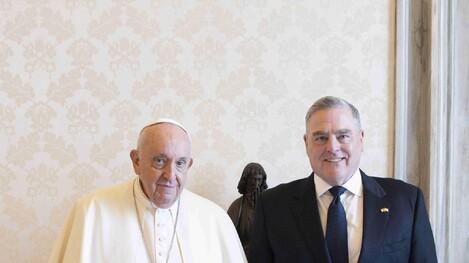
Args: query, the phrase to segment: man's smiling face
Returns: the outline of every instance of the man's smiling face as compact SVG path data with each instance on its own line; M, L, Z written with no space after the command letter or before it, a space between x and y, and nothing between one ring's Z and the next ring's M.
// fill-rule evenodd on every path
M307 153L313 172L331 185L343 185L353 174L358 168L363 147L363 133L358 122L353 116L351 110L347 107L340 107L320 110L312 114L307 123L307 131L304 138Z

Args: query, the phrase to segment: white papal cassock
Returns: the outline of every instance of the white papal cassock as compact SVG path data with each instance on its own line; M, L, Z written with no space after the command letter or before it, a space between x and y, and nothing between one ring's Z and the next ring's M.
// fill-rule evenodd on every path
M173 241L169 254L169 262L212 262L216 263L229 262L237 263L247 262L240 242L232 222L225 211L210 201L184 189L180 196L180 205L175 234L173 239L173 228L178 208L178 200L168 209L155 209L143 192L137 179L132 181L96 191L78 200L70 212L49 260L50 263L63 262L136 262L140 263L151 262L166 262L171 241Z

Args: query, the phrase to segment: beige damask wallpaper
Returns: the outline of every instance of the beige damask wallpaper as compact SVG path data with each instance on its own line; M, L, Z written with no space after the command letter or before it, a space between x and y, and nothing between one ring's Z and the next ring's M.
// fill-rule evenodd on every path
M270 186L306 176L310 173L302 142L304 113L314 100L325 95L338 95L350 100L362 111L366 142L362 168L372 174L392 177L393 113L393 94L394 2L387 0L330 1L326 0L300 1L235 0L231 1L189 1L179 0L139 1L56 0L30 1L0 0L0 262L45 262L72 201L93 189L133 178L128 151L134 147L139 128L158 117L165 116L173 117L187 126L193 135L195 160L187 187L226 208L237 195L236 186L243 167L250 161L260 162L266 169Z

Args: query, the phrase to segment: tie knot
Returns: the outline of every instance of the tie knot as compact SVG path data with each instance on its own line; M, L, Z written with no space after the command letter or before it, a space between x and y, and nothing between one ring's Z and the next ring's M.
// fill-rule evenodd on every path
M329 189L329 191L334 197L335 198L340 197L346 190L347 189L341 186L333 186L333 187Z

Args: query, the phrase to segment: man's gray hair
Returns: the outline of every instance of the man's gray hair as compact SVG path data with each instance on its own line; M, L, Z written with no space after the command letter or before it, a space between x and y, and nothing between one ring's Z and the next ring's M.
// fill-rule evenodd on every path
M306 114L305 119L306 127L308 127L308 122L311 116L316 112L322 110L341 107L348 107L350 110L354 119L357 121L358 127L362 128L361 127L361 123L359 111L350 103L344 99L338 97L330 96L326 96L319 99L311 105Z

